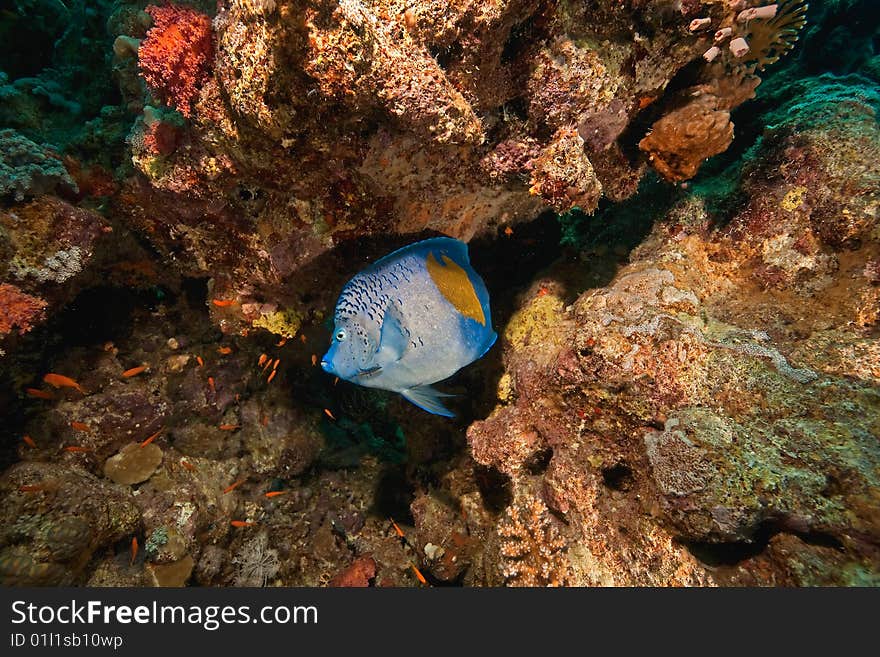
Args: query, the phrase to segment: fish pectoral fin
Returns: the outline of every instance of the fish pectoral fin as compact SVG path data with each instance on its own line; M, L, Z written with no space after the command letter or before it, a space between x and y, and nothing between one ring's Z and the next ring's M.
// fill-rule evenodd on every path
M429 385L424 385L400 391L403 397L420 408L430 413L446 417L455 417L455 415L442 404L440 400L441 397L452 397L453 395L440 392L434 389Z
M382 363L387 364L395 362L401 359L409 342L398 319L390 306L385 311L381 332L379 344L376 353L376 360Z

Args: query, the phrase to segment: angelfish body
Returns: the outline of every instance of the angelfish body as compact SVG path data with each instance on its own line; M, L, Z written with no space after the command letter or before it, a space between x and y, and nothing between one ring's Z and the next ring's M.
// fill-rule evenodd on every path
M428 412L449 417L454 416L439 400L443 395L430 387L433 383L446 379L463 367L483 356L495 342L497 335L492 328L488 292L481 278L471 267L466 243L450 238L432 238L405 247L386 256L355 276L344 286L336 305L332 344L320 363L324 370L340 378L360 385L394 391Z

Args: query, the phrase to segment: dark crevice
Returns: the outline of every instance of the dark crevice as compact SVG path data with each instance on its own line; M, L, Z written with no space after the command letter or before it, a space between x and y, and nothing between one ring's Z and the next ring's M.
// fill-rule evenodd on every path
M527 472L532 475L539 475L544 473L547 469L553 455L553 450L550 448L545 448L534 453L525 461L524 466Z
M760 555L766 550L774 536L781 533L788 533L796 536L805 543L810 545L842 550L843 546L840 540L828 533L817 531L800 532L785 529L784 524L778 521L769 521L761 524L750 541L726 542L715 543L694 541L690 542L684 542L685 547L698 559L708 566L713 567L734 566Z
M494 513L499 513L509 506L513 499L512 483L510 477L491 467L477 465L474 469L475 480L482 497L485 508Z
M610 489L618 491L626 491L631 489L634 481L634 477L633 470L626 463L618 463L602 470L603 482Z
M372 512L383 518L393 518L399 523L413 525L414 521L409 507L414 500L415 490L412 483L408 480L404 466L394 466L386 468L379 478L375 490Z

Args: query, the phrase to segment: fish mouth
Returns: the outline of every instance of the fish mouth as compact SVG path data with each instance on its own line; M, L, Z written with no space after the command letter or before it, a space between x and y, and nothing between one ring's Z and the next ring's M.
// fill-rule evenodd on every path
M332 373L331 365L328 361L324 360L323 359L320 363L321 368L326 372L331 373Z

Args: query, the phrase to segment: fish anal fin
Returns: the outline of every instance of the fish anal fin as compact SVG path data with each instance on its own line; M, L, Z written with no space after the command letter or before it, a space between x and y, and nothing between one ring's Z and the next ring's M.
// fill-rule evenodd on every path
M455 417L455 414L446 408L439 399L442 397L451 397L452 395L440 392L434 389L429 385L423 385L407 389L400 391L403 397L420 408L430 413L446 417Z

